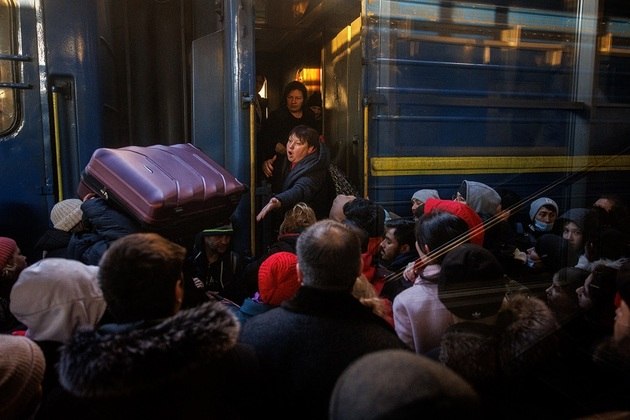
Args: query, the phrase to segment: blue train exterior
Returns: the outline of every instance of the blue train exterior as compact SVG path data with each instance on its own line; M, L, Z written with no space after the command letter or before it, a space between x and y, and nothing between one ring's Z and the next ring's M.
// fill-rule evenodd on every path
M27 256L35 241L47 227L50 210L58 198L74 197L81 170L95 149L103 144L103 86L99 74L102 69L98 55L98 11L92 2L9 1L3 4L3 17L4 47L11 44L13 49L0 51L0 63L2 70L0 79L1 109L6 115L0 137L0 235L14 237Z
M600 193L613 192L628 196L628 160L630 101L627 76L630 69L630 58L627 48L629 21L613 17L589 3L590 9L563 11L456 2L395 1L365 2L364 51L365 98L368 111L366 165L369 175L365 186L370 197L406 214L412 192L421 188L436 188L443 198L450 198L463 179L477 180L497 188L511 189L525 199L541 193L555 198L563 208L590 205ZM605 19L596 20L599 12Z

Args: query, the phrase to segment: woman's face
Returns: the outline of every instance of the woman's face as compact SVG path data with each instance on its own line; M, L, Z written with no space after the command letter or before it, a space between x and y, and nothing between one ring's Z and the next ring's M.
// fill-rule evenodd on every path
M289 92L286 98L287 108L292 113L299 112L302 110L305 98L304 97L301 90L295 89Z
M15 267L16 268L16 272L19 273L27 266L26 258L21 252L20 248L18 247L15 251L13 256L12 263Z
M583 247L583 234L581 229L573 222L569 221L564 225L562 237L567 240L570 246L574 249L578 250Z
M550 308L557 312L568 313L575 311L577 304L574 297L570 296L564 288L560 284L558 281L558 274L555 273L552 284L546 291L547 302Z
M592 272L586 279L584 285L576 289L576 293L578 296L578 303L580 308L587 310L591 308L593 304L590 293L591 284L594 278L594 274Z
M287 143L287 158L292 164L296 164L309 154L313 153L316 149L312 146L309 146L308 142L300 139L294 135L291 135Z

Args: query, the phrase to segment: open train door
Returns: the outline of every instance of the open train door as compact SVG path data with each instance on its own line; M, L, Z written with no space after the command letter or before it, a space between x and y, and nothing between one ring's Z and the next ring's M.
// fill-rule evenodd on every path
M344 171L353 183L365 196L367 192L364 181L364 153L363 104L362 75L361 22L361 16L358 17L347 25L325 44L323 52L324 74L324 92L326 115L326 133L334 153L334 163Z
M208 34L193 41L192 46L192 133L193 143L204 151L244 183L251 186L256 184L253 178L255 172L251 169L253 150L253 130L250 123L251 105L255 87L254 38L254 15L253 0L242 0L237 2L224 0L216 12L216 22L208 22L215 29ZM254 188L250 188L249 194L244 195L234 214L235 233L232 243L234 250L238 252L254 252L255 224L255 214L252 208Z

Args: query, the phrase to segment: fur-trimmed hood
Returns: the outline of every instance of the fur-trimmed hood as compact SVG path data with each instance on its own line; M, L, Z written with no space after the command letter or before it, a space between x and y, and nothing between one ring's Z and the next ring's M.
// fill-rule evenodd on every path
M489 384L497 378L512 377L538 367L547 361L557 344L555 334L558 328L557 322L552 312L542 300L524 295L517 295L504 304L497 317L497 321L493 326L472 322L457 323L448 328L441 340L440 353L440 361L453 369L472 383L478 385Z
M76 396L84 397L113 398L122 397L160 387L165 384L180 381L200 367L218 360L235 347L240 330L240 324L227 308L216 302L209 302L191 309L182 311L171 317L163 320L124 325L109 324L97 329L83 328L76 332L68 343L62 348L58 368L60 384Z

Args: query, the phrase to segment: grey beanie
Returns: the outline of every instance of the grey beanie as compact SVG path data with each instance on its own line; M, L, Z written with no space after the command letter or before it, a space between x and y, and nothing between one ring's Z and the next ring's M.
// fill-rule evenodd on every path
M412 198L421 202L424 203L430 198L440 199L439 194L437 190L433 189L422 189L417 191L413 194Z
M574 222L580 229L584 229L584 223L587 215L590 209L584 208L572 208L567 211L558 218L561 219L565 222L570 221Z
M478 395L468 383L451 369L425 356L401 349L388 349L367 354L356 360L340 375L333 390L329 407L329 420L368 420L384 418L408 419L423 418L457 418L461 417L476 418L479 408Z
M531 221L533 221L540 208L544 206L552 206L555 210L557 215L559 210L558 206L556 202L550 198L546 197L540 197L532 202L530 206L529 215Z

